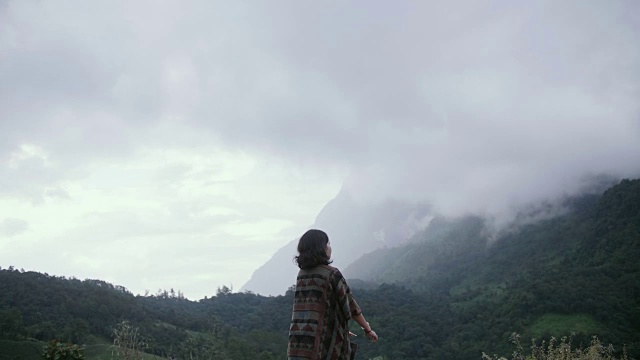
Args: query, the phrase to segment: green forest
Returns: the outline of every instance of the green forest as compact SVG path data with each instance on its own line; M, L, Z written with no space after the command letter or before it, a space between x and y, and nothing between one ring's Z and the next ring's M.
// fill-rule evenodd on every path
M547 339L572 335L573 344L587 346L594 335L620 352L624 345L630 357L640 358L640 180L624 180L602 193L564 199L560 215L526 223L497 235L487 232L482 218L434 219L428 228L405 246L374 251L350 266L348 274L358 274L349 283L368 320L381 338L376 344L367 343L361 330L354 325L359 359L482 359L482 353L510 355L514 348L509 339L514 331L523 339ZM286 358L287 334L292 304L292 290L281 296L266 297L250 293L234 293L224 286L207 298L192 302L174 289L144 296L134 295L125 288L99 280L81 280L25 271L9 266L0 269L0 360L40 359L43 347L51 338L83 345L88 359L111 359L115 330L125 322L137 330L147 358L265 360Z

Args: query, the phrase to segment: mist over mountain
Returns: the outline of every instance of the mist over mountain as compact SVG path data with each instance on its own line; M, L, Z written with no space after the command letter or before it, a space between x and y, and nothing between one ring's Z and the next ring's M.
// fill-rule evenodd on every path
M333 249L333 265L343 268L364 254L380 247L397 246L406 243L417 232L425 228L431 220L432 216L428 206L414 203L408 203L391 200L381 201L376 203L364 202L355 199L344 189L322 209L311 228L319 228L328 233ZM294 283L298 268L292 258L297 254L296 248L298 240L297 237L280 249L263 265L254 272L250 280L242 287L241 292L247 290L264 295L273 295L282 294Z
M489 243L509 232L517 231L520 227L564 215L572 210L572 202L575 197L600 193L617 181L613 176L600 175L587 178L580 184L575 186L580 195L566 195L544 201L532 202L511 209L510 213L479 212L471 206L468 211L458 211L449 216L434 212L431 206L402 199L398 200L361 197L346 186L320 212L311 228L318 228L327 232L332 242L334 265L342 269L347 278L356 278L371 281L388 281L398 278L410 278L416 274L410 270L389 278L378 278L380 269L375 265L393 258L402 266L403 257L412 251L410 247L399 247L413 242L450 241L464 242L472 234L481 233ZM250 291L264 295L281 295L293 284L297 270L293 257L297 254L296 247L299 239L295 238L281 248L264 264L254 272L250 280L241 287L240 291ZM470 198L468 202L473 203L474 198Z

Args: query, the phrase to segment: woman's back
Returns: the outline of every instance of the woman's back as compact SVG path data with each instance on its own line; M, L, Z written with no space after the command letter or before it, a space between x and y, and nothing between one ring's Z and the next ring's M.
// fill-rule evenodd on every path
M322 265L309 269L301 269L298 274L296 285L292 319L289 334L289 342L288 355L290 360L297 359L349 359L353 350L349 341L348 319L361 313L360 309L352 296L349 288L340 272L337 268L327 265Z

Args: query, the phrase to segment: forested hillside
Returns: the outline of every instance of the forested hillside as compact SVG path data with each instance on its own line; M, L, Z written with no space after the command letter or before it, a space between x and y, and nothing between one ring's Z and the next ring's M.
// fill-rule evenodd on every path
M113 330L121 321L127 321L139 328L139 332L146 343L148 353L166 357L172 354L181 358L198 346L203 346L203 339L208 347L230 359L275 359L286 344L285 332L281 329L287 325L281 320L277 327L264 318L255 318L252 313L260 313L274 306L283 307L284 296L279 299L268 298L247 294L231 294L227 288L220 289L216 298L195 302L185 299L179 291L162 291L152 296L135 296L123 288L98 280L87 280L69 279L32 272L23 272L12 268L0 270L0 339L15 341L46 341L52 339L59 339L70 342L104 347L112 342ZM0 359L5 359L2 354L18 344L0 341ZM229 303L229 296L240 296ZM237 316L237 311L245 311L242 317ZM262 341L249 340L249 335ZM34 348L21 343L24 348ZM6 359L16 359L14 354ZM257 322L260 326L254 327Z
M402 284L425 298L432 298L434 291L440 290L456 330L447 343L472 352L495 349L513 330L535 338L566 335L576 331L576 340L587 343L591 335L598 334L607 341L618 344L626 343L637 358L640 348L640 217L640 180L626 180L608 190L601 196L588 196L567 200L569 211L566 215L529 225L507 233L492 242L482 233L482 219L472 217L451 221L441 220L425 231L423 242L404 247L377 251L362 258L351 268L369 280Z
M479 359L482 352L509 354L511 349L508 339L512 332L520 333L523 339L575 334L573 343L586 345L593 334L619 348L625 343L631 357L640 358L640 194L640 180L625 180L601 194L567 200L564 215L516 228L495 238L489 236L481 218L437 219L412 244L374 252L362 258L353 268L364 280L351 279L350 284L369 321L381 337L377 345L365 344L361 331L357 331L361 360L382 356L388 359ZM280 359L285 356L288 323L291 309L291 291L283 296L265 297L247 293L233 293L224 287L213 297L195 302L183 298L179 292L163 292L149 296L134 296L125 289L97 280L66 279L12 269L0 270L0 337L0 348L16 348L30 341L57 338L87 344L109 343L113 326L123 320L130 320L148 340L148 352L164 356L173 353L182 354L191 347L204 346L200 339L226 359ZM13 358L35 359L32 354Z

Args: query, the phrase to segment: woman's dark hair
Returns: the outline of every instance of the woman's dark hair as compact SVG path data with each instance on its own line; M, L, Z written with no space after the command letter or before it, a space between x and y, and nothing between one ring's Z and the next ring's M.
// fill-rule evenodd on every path
M326 248L329 241L327 234L323 231L315 229L310 229L300 238L297 249L299 255L294 258L297 264L300 269L307 269L322 265L327 265L331 263L326 252Z

